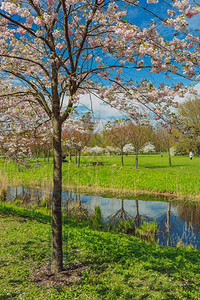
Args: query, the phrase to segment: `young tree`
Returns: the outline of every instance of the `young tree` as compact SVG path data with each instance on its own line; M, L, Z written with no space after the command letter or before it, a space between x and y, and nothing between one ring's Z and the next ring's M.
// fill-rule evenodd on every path
M72 125L71 128L68 123L68 125L63 131L62 137L65 141L65 145L67 143L69 148L70 144L72 149L73 148L74 148L76 152L76 161L78 168L80 165L80 160L81 152L86 145L87 145L93 134L94 123L91 118L91 116L89 113L79 118L75 118L72 122L73 127ZM77 158L77 153L78 155L78 161Z
M159 142L161 146L161 151L162 153L163 149L167 151L169 156L169 165L171 168L171 158L170 149L174 144L175 137L172 133L172 131L169 132L166 128L165 128L159 127L161 128L157 128L156 135L157 142Z
M157 30L154 21L147 29L133 23L133 19L128 20L127 10L123 9L123 3L129 8L141 9L146 14L157 17L152 7L156 1L148 0L142 8L142 1L123 1L118 4L112 1L96 0L89 1L68 0L28 0L2 0L0 11L0 52L1 62L0 66L1 78L1 103L10 103L16 99L30 102L35 101L45 111L46 115L51 121L53 134L54 166L52 208L52 257L51 268L53 273L63 270L61 206L62 178L62 160L61 139L62 125L70 115L81 93L90 93L98 95L104 102L120 109L127 110L132 118L137 108L135 102L142 104L148 108L160 118L165 119L170 106L176 93L183 94L180 90L181 84L176 84L171 88L162 84L158 88L144 79L135 85L123 75L123 69L128 69L148 70L152 73L168 72L173 74L183 71L185 76L192 78L196 76L195 68L199 63L199 41L196 35L189 35L187 31L187 19L200 12L199 6L189 6L189 1L180 2L176 0L171 4L173 9L168 10L169 17L163 16L157 18L165 25L176 29L176 35L171 42L165 40ZM5 79L13 80L13 86ZM176 36L180 33L180 39ZM106 83L110 81L110 85Z
M145 144L151 140L152 130L150 127L145 126L141 124L136 125L131 122L127 127L127 134L128 132L129 139L132 144L133 145L136 156L135 162L135 166L136 170L138 166L138 157L139 151L141 151Z
M121 157L121 164L123 167L124 162L123 157L123 149L125 145L129 142L129 137L127 133L127 129L128 123L131 121L127 120L122 120L118 121L118 120L116 121L111 123L110 121L106 126L106 133L107 137L112 143L114 145L120 149Z
M31 133L32 139L33 141L31 147L31 151L36 154L37 163L38 163L38 159L41 152L45 153L44 154L44 161L46 158L46 153L47 151L47 156L49 161L49 154L50 150L52 147L52 136L51 125L49 121L47 125L46 123L46 126L41 126L38 128L34 126L34 128Z
M39 110L35 101L29 103L25 101L14 99L11 104L10 102L6 103L7 109L4 103L2 103L1 110L1 115L0 138L1 136L0 143L1 147L9 158L13 159L17 164L19 170L23 171L23 167L24 168L30 167L30 159L34 150L34 149L38 148L38 144L42 145L51 139L51 133L49 129L50 124L49 120L46 116L44 110Z

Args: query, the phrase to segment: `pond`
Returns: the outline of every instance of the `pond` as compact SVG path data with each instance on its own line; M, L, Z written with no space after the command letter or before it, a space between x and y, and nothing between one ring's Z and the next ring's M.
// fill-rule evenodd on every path
M70 203L78 203L85 209L90 212L94 211L96 206L100 207L104 223L113 221L116 222L120 219L127 220L134 218L136 226L141 225L144 221L149 222L156 221L158 228L156 235L157 244L158 243L162 245L175 247L180 240L185 245L192 245L196 248L200 248L200 204L196 203L190 203L184 204L180 202L169 201L163 198L148 197L147 201L145 196L141 196L140 199L135 200L135 199L130 200L126 199L110 198L99 196L71 193L73 192L63 191L62 198L63 208ZM34 204L39 204L40 201L45 198L49 191L37 189L29 189L21 187L14 187L8 186L6 192L4 189L4 201L13 202L17 199L22 199L24 203L26 203L27 207Z

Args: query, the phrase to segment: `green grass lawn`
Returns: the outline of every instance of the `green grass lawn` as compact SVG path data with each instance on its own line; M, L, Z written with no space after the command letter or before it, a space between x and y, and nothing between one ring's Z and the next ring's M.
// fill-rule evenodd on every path
M173 248L147 244L138 238L120 233L105 232L71 222L68 226L68 234L69 238L68 247L68 262L70 266L81 264L85 266L81 280L72 282L66 287L51 286L47 287L35 284L32 278L33 271L45 263L49 263L50 241L50 226L48 222L48 216L31 212L25 209L13 208L11 212L6 204L0 204L0 231L1 237L0 260L0 299L53 299L83 299L100 300L108 299L112 300L125 299L194 299L200 299L200 251L191 247L183 248ZM66 249L66 237L63 245Z
M156 155L139 155L139 166L137 170L134 167L135 159L134 155L124 156L124 167L121 166L120 156L113 156L109 157L105 156L89 157L85 156L81 157L81 164L78 168L74 162L70 163L63 163L63 186L67 187L70 185L82 187L88 187L94 190L97 186L103 189L130 191L143 191L166 192L184 195L196 195L200 194L200 157L194 157L192 161L186 156L176 156L172 157L172 167L169 167L168 159L168 155L164 153L164 156ZM1 158L0 163L1 172L0 177L5 179L5 175L9 183L21 183L25 185L44 186L48 186L52 181L52 160L49 164L40 159L40 166L20 173L14 163L8 164ZM93 166L92 161L102 161L104 166Z

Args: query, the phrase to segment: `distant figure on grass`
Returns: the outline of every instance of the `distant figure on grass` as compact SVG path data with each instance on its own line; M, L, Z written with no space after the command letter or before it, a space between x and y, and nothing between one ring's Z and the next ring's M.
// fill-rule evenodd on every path
M66 159L66 158L65 154L62 158L63 163L64 162L68 162Z
M193 156L193 154L191 150L189 153L190 160L192 160Z

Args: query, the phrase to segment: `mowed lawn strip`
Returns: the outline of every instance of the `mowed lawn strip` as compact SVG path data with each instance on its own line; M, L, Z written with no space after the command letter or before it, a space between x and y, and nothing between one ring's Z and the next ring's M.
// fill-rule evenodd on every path
M183 248L173 248L147 244L139 239L128 235L102 231L74 223L68 223L68 262L70 266L80 264L85 265L86 268L82 275L82 279L65 287L51 286L47 287L36 285L31 276L34 270L49 261L50 245L50 228L48 217L35 213L35 221L34 214L24 209L13 208L12 213L8 206L1 204L0 226L1 240L0 255L1 259L0 292L0 299L103 299L199 299L200 291L200 251L191 247ZM63 242L66 249L66 236Z
M172 167L169 168L168 155L164 153L164 156L156 155L139 155L139 165L138 169L134 169L135 155L124 156L124 166L121 168L120 160L120 156L113 156L81 157L81 164L78 168L74 162L74 156L72 163L63 163L63 187L73 186L74 187L88 187L91 191L98 187L104 189L116 191L119 190L145 191L166 192L183 195L200 195L200 157L194 157L191 161L188 156L176 156L172 157ZM49 164L41 158L39 166L19 172L16 165L13 163L8 164L2 159L0 159L0 175L1 181L6 181L10 184L19 184L33 186L42 186L46 187L52 184L53 165L51 159ZM99 165L93 167L93 161L99 161L103 162L103 166Z

